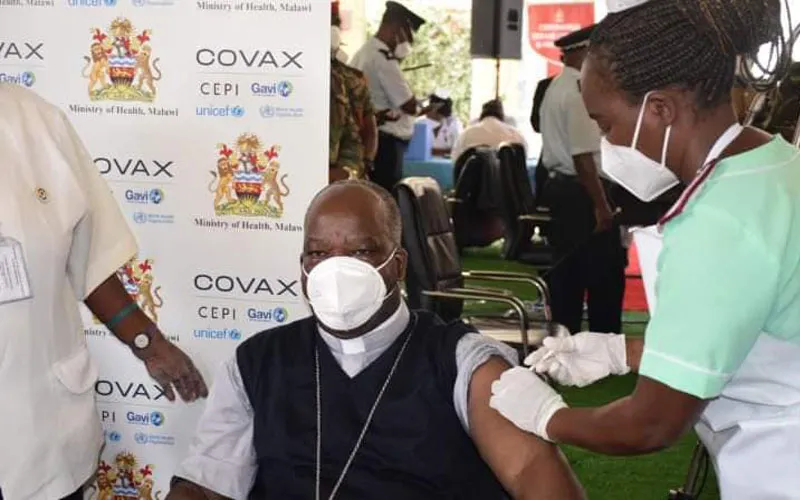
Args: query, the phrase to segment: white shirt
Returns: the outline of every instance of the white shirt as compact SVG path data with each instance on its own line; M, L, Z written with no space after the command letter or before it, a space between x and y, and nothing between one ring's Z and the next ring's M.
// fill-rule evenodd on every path
M190 448L188 457L179 467L175 475L234 500L247 499L256 477L257 465L253 439L253 411L243 385L235 355L221 366L218 371L194 440ZM341 340L319 329L319 333L341 367L352 378L366 368L388 349L410 323L410 313L404 301L396 312L385 322L364 336L350 340ZM453 400L456 412L466 431L469 427L467 406L470 382L473 373L493 356L501 357L514 367L518 364L517 353L511 348L488 337L478 334L467 334L457 343L456 356L458 371L453 393Z
M548 170L567 175L577 175L572 157L584 154L593 154L598 171L602 174L600 160L601 131L595 121L590 118L582 99L580 89L580 70L565 66L562 72L553 80L546 93L541 106L541 131L543 143L543 164Z
M415 117L400 111L401 106L412 99L414 95L400 67L400 61L394 58L390 49L385 43L372 36L350 60L350 66L365 72L373 104L377 112L389 109L401 113L399 120L387 122L378 129L382 131L404 140L408 140L413 136L414 130Z
M424 116L417 120L429 123L433 136L433 149L438 150L444 150L451 151L463 130L461 122L454 116L449 117L440 122Z
M137 253L136 243L109 189L64 114L28 90L3 83L0 88L0 234L21 242L34 297L0 305L0 480L0 487L6 500L54 500L72 493L94 474L102 442L101 426L95 408L93 388L98 374L87 348L77 304Z
M527 152L527 144L523 136L517 129L498 119L493 117L487 117L475 124L467 127L457 140L452 150L451 157L455 160L468 149L475 147L484 146L496 148L504 142L515 143L523 145Z

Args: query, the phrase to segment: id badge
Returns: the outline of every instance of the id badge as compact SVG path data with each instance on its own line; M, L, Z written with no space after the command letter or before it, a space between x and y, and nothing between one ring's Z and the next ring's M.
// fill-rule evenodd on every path
M28 299L32 297L29 276L26 266L22 246L18 241L12 238L0 236L0 305L12 302Z

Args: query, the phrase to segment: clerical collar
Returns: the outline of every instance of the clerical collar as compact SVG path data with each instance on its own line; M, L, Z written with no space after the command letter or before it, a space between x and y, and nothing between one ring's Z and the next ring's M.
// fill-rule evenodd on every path
M398 309L385 321L369 332L357 338L344 340L336 337L318 326L318 330L322 338L333 353L346 356L382 352L390 346L405 330L410 321L410 312L405 302L401 300Z

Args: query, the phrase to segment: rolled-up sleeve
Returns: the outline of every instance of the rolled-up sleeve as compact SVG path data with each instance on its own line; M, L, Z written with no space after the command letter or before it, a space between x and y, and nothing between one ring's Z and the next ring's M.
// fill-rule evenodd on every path
M513 367L519 364L518 353L507 345L478 333L470 333L463 336L459 341L456 348L457 378L454 386L453 399L456 413L465 431L469 432L468 406L469 400L469 391L473 373L493 357L498 357L503 359Z
M125 219L109 187L96 168L90 155L69 120L61 112L60 150L72 170L76 180L85 197L87 208L84 215L73 229L72 241L67 264L67 271L70 283L77 297L84 299L128 261L138 252L136 240Z
M246 500L253 485L257 470L255 450L253 444L253 411L242 383L241 376L235 356L222 364L216 375L214 385L209 396L204 413L200 419L194 440L190 448L188 457L178 467L175 476L192 482L216 493L235 500Z
M778 262L765 244L735 221L732 216L718 209L698 207L688 216L671 222L664 235L664 247L659 258L659 272L656 284L657 305L645 335L645 347L640 368L640 374L698 398L710 399L718 396L749 353L764 328L776 296L779 271Z

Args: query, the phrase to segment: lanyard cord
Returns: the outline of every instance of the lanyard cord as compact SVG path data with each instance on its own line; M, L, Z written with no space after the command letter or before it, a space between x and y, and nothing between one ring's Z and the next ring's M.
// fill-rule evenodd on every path
M386 379L375 400L353 449L328 499L333 500L341 485L364 439L379 404L392 379L394 374L414 332L417 322L417 316L413 314L413 320L409 333L402 346ZM322 421L321 400L321 382L318 342L315 346L315 368L316 390L316 454L315 499L320 500L321 466Z

